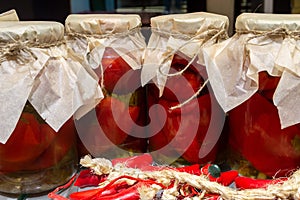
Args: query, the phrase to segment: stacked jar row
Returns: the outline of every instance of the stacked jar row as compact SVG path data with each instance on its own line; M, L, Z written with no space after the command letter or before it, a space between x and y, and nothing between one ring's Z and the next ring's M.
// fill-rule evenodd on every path
M209 162L238 169L241 174L262 177L285 176L300 165L300 134L298 130L299 116L297 109L298 91L297 48L300 18L294 15L256 14L242 14L236 20L236 33L231 37L227 36L228 20L226 16L203 12L197 13L158 16L151 19L151 29L141 27L141 20L138 15L102 14L74 14L67 17L65 25L55 22L0 22L1 30L1 65L2 94L0 95L3 133L1 134L0 159L0 190L5 193L33 193L42 192L53 188L68 180L77 170L78 158L86 154L96 157L112 158L147 152L151 153L158 164L184 164L199 163L204 165ZM141 30L152 33L147 44ZM49 185L40 189L32 185Z

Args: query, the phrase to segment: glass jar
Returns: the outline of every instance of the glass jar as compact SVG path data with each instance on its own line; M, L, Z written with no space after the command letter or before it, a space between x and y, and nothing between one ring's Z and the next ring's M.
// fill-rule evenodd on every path
M141 25L141 20L139 15L124 14L72 14L67 17L65 25L68 38L69 49L77 59L81 61L94 77L98 78L104 97L95 109L76 122L77 127L80 139L79 148L80 156L87 154L99 157L105 156L110 158L131 155L131 153L139 153L147 151L147 139L143 131L139 131L145 123L145 91L140 82L140 77L143 53L146 45L145 40L140 31Z
M72 118L71 118L57 131L51 128L39 115L30 104L31 103L27 102L14 130L8 140L5 144L0 144L0 190L2 194L7 195L32 194L43 193L63 184L73 176L77 170L77 163L76 134L76 130Z
M228 114L229 130L229 145L227 154L228 162L234 168L238 169L242 175L264 178L270 178L280 176L287 176L300 166L300 134L299 129L300 115L296 105L299 100L297 89L299 85L298 55L300 15L244 13L239 16L236 21L236 33L224 43L206 49L209 70L212 77L211 79L212 88L219 92L216 95L220 104Z
M215 100L213 92L208 83L208 78L202 54L202 48L223 40L227 38L228 17L209 13L190 13L188 14L179 14L158 16L151 18L151 29L152 33L148 43L142 70L142 84L147 86L147 98L149 110L150 122L148 126L149 144L149 150L153 155L158 163L168 164L183 161L183 163L203 163L214 161L217 154L220 136L223 129L225 114Z
M73 115L77 118L91 107L91 102L97 99L95 94L97 88L97 81L93 79L80 63L69 58L64 38L64 26L59 22L27 21L25 22L0 22L0 42L1 46L0 57L0 78L1 92L0 99L1 121L0 125L2 130L0 136L0 192L5 195L32 194L36 195L50 190L65 183L77 172L78 158L76 144L76 130ZM95 87L95 91L90 89L93 84Z

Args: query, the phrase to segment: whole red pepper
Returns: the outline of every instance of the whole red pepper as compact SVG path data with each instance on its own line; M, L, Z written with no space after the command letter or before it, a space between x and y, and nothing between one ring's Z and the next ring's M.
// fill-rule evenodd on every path
M173 110L171 108L179 105L191 97L202 87L207 76L205 67L201 66L196 66L192 64L186 70L181 73L181 75L168 77L161 97L159 97L159 92L154 84L149 84L148 87L149 94L148 96L149 108L155 104L161 105L164 108L165 112L158 108L155 108L156 117L152 117L149 129L150 138L149 139L149 147L150 151L154 151L158 150L167 157L173 157L177 154L181 155L187 161L191 163L204 163L215 160L216 153L218 144L217 145L218 138L214 138L216 143L203 157L199 158L200 148L205 149L203 142L206 137L211 120L212 112L212 100L213 94L210 95L207 87L203 88L200 94L186 104ZM181 71L188 65L188 60L183 55L175 54L172 61L170 73ZM165 121L162 129L155 134L156 130L155 128L160 126ZM167 113L166 118L164 113Z
M216 154L217 149L217 145L213 146L215 147L204 157L200 159L198 155L209 126L211 118L211 103L210 96L211 95L207 94L194 99L187 104L183 106L174 110L170 110L171 107L178 105L178 103L172 102L162 99L160 99L158 103L164 107L167 114L166 121L161 131L154 136L149 139L149 145L154 149L162 146L168 145L171 150L173 149L181 153L183 158L192 163L206 163L210 161L214 161ZM195 116L199 116L199 121L195 120ZM181 117L185 117L185 124L182 120ZM196 133L194 137L190 135L196 131ZM190 146L186 146L187 142L190 142ZM158 142L159 138L162 138L160 142ZM162 139L166 137L166 140Z
M172 102L174 101L176 102L188 99L189 98L196 92L197 92L204 82L203 78L207 76L203 66L198 66L198 70L194 65L190 65L181 75L176 76L168 77L163 93L161 97L162 98ZM188 65L188 61L183 56L176 54L175 54L172 61L170 72L169 71L170 74L175 73L181 71Z
M80 155L83 156L84 152L97 156L103 155L103 153L115 146L121 147L125 143L126 139L133 128L133 124L138 120L140 114L140 110L139 106L132 105L128 105L117 98L111 96L107 96L96 106L95 111L90 112L79 120L75 122L78 124L76 125L80 137L81 145L79 146L80 150ZM85 149L82 147L86 146Z
M134 119L133 120L137 120L139 112L139 108L134 106L131 106L127 105L121 101L113 97L107 96L97 105L96 110L98 121L100 126L104 133L112 142L113 143L117 145L123 143L127 136L127 133L119 127L118 123L121 123L128 128L125 129L129 130L131 129L130 124L127 120L131 120L123 117L127 115L126 114L125 112L129 112L130 116ZM117 112L113 113L112 108L113 106L114 108Z
M268 72L264 71L260 72L259 73L259 86L258 91L266 98L271 101L272 101L273 95L278 84L280 80L280 77L274 77L268 74Z
M76 143L75 128L73 122L70 120L66 122L58 132L56 132L47 124L39 122L36 117L37 114L23 112L14 131L6 144L0 144L0 168L2 172L6 171L29 170L37 170L47 168L55 165L66 155ZM72 149L74 153L77 149Z
M103 56L102 60L103 74L104 88L110 93L122 94L126 94L134 92L139 86L141 86L140 76L141 70L139 69L132 69L128 64L114 49L110 47L106 47ZM99 70L98 75L100 78L102 77L101 70Z
M281 129L277 108L269 100L258 93L255 93L252 97L245 102L229 112L229 125L230 129L229 142L232 149L240 154L254 166L258 171L262 172L271 177L276 176L286 176L290 171L295 169L300 166L300 132L299 125L295 125L284 129Z
M41 134L50 135L52 138L54 135L52 142L44 152L37 159L33 161L31 165L27 166L26 169L35 170L47 168L53 166L54 166L60 162L64 157L68 155L74 158L77 158L76 141L76 131L73 119L71 117L57 132L50 127L49 125L45 124L41 124ZM74 167L76 165L77 159L73 160Z
M51 142L50 138L46 141L44 137L48 135L41 134L40 125L38 121L33 114L29 113L22 113L16 127L11 136L5 144L0 144L0 160L3 162L31 162L35 159L49 146Z

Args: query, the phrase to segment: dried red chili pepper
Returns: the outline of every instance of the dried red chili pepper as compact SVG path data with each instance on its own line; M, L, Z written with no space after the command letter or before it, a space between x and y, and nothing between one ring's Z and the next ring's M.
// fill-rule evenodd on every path
M70 200L87 200L91 199L95 200L102 197L106 196L110 196L121 192L124 190L125 190L130 187L126 182L120 182L120 183L112 185L108 186L110 187L105 187L105 189L101 188L97 188L86 190L81 191L72 193L69 196Z
M122 175L115 179L110 182L109 184L102 188L98 188L90 190L77 192L70 194L70 200L87 200L91 199L95 200L114 199L139 199L139 194L137 189L142 186L144 185L155 184L165 189L167 187L160 183L158 183L152 180L146 180L133 177L125 175ZM125 182L121 182L119 181L123 179L127 179L134 180L137 182L133 185L129 185Z
M225 186L228 186L234 182L236 178L239 174L237 170L220 171L222 170L216 165L212 164L208 163L210 164L207 164L201 168L201 173L208 176L209 180L212 181L217 182Z
M106 180L107 176L108 175L101 175L101 176L94 173L89 169L85 169L80 171L78 176L75 182L74 181L74 186L76 186L82 188L86 187L90 187L94 186L95 187L99 185L99 183L100 183Z
M111 160L112 164L115 165L119 163L121 163L125 164L126 167L131 168L142 168L146 166L152 165L153 163L153 159L151 155L147 153L145 153L143 154L129 157L121 158L116 158Z
M272 184L280 184L287 180L287 178L268 179L258 179L247 177L241 176L239 176L235 178L235 183L237 188L240 189L250 189L261 188L265 188L269 185Z
M69 196L69 200L89 200L96 199L96 195L97 195L102 192L103 192L103 189L101 188L94 188L96 189L91 189L78 192L71 193Z
M139 193L137 189L145 184L143 183L138 183L122 191L111 195L107 195L99 197L96 198L96 200L129 200L139 200L140 198L140 197Z
M238 171L234 170L230 170L230 171L221 172L221 173L220 177L216 179L216 183L217 182L225 186L228 186L233 183L236 178L236 176L237 178L239 174Z
M121 163L125 164L126 167L133 168L139 168L141 169L148 166L151 166L153 162L152 156L149 154L142 154L140 155L123 158L116 158L111 160L112 164L115 165ZM86 187L97 186L102 182L106 180L107 177L108 176L104 174L100 176L100 175L95 174L89 169L84 169L86 170L81 170L74 184L74 186L76 186L82 188Z
M58 194L57 193L62 190L67 188L71 187L71 186L76 178L76 176L73 176L66 184L58 187L47 195L48 197L49 198L55 200L67 200L69 199Z

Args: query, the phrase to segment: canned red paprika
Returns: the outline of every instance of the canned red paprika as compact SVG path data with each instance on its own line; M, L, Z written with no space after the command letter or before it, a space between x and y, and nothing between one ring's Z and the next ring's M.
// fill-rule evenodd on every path
M95 97L90 90L91 84L87 84L88 92L83 86L81 79L89 80L96 85L98 84L77 61L69 60L64 38L64 26L57 22L29 21L25 22L0 22L0 43L1 47L0 54L0 79L1 83L0 108L1 129L0 140L0 192L4 194L35 194L45 192L65 183L76 173L78 162L76 143L76 131L72 115L82 108L87 109L85 105Z
M149 133L149 149L152 153L157 161L170 164L171 162L178 161L182 158L185 162L192 163L199 163L203 164L215 160L217 154L219 138L223 129L225 115L215 100L213 92L210 89L209 82L202 54L202 48L223 40L227 38L228 17L209 13L191 13L189 14L179 14L160 16L151 18L151 27L152 33L148 43L142 70L142 84L147 85L150 121L148 135Z
M104 94L104 97L94 110L86 115L76 123L80 139L80 144L79 151L81 156L88 153L97 156L118 157L124 154L128 157L128 152L135 153L145 152L147 149L147 140L144 132L136 132L136 127L145 125L145 92L140 83L140 76L142 64L142 57L146 45L144 38L140 32L141 22L139 15L123 14L72 14L67 17L65 26L67 32L69 48L73 53L85 66L98 80Z
M300 120L299 111L296 105L299 100L297 89L299 86L298 53L300 17L296 15L260 14L243 13L236 19L236 33L225 42L207 49L209 68L209 73L212 77L212 86L215 90L218 101L228 114L229 128L229 144L230 152L227 156L233 167L239 169L241 174L249 176L261 176L266 177L287 176L300 166L300 139L299 124Z

